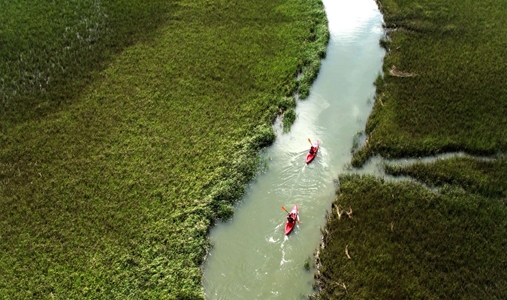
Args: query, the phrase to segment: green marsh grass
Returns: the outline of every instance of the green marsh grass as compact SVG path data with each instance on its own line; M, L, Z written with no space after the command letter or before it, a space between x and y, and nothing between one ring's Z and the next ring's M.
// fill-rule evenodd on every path
M450 152L465 152L473 156L438 159L433 162L402 166L386 163L386 174L408 176L413 180L390 183L370 176L340 175L340 184L324 234L324 245L319 254L318 292L312 298L323 299L502 299L507 298L506 279L506 216L505 201L507 186L506 168L507 96L505 92L507 68L505 46L507 39L507 12L504 1L492 0L481 2L427 0L421 1L377 0L385 21L387 34L379 43L389 51L384 60L383 71L375 80L376 92L373 110L366 125L367 144L354 153L352 163L354 167L362 166L371 156L379 154L385 158L421 157Z
M325 247L319 255L320 265L317 277L318 286L322 288L321 294L312 296L317 299L504 299L507 294L506 282L507 274L507 213L504 202L465 192L460 189L449 187L437 193L415 183L390 183L370 176L346 175L341 178L341 189L333 204L323 238ZM351 210L350 217L346 214Z
M488 160L469 157L457 157L453 158L436 160L434 163L417 163L406 167L389 164L384 165L386 173L395 176L409 176L431 187L442 187L447 185L458 186L470 193L479 194L485 197L496 198L507 198L507 176L505 171L507 170L507 160L504 156L496 160L488 159Z
M221 1L132 1L114 2L86 1L39 3L17 0L7 5L8 28L0 33L2 46L7 43L13 48L2 48L3 65L15 66L3 74L2 131L0 137L0 234L2 238L0 262L0 295L10 298L185 299L203 299L201 269L208 248L207 232L217 219L227 219L233 212L233 203L243 195L245 184L255 176L260 163L258 153L275 139L271 125L277 115L290 107L281 107L279 99L296 96L310 78L314 78L328 38L325 15L321 1L261 1L232 3ZM49 81L41 86L25 84L39 68L51 71L41 76ZM91 28L101 31L90 42L74 39ZM27 50L33 53L27 65L19 63ZM30 43L23 45L24 37L30 37Z
M465 151L471 154L489 155L507 151L507 96L505 92L507 68L507 54L505 45L507 38L507 13L503 0L487 0L478 5L456 0L448 1L437 0L415 1L379 1L388 36L381 44L389 50L383 65L383 76L376 81L377 91L374 107L366 128L369 139L369 144L354 156L354 165L359 166L369 157L376 154L389 157L423 156L452 151Z
M104 69L113 56L137 41L150 38L161 24L179 9L175 2L162 1L158 0L146 2L138 1L110 1L92 0L68 1L62 0L38 2L23 0L5 1L2 6L0 37L0 67L1 73L0 81L1 103L0 126L3 132L15 124L31 118L38 118L74 101L85 87L92 82L97 71Z

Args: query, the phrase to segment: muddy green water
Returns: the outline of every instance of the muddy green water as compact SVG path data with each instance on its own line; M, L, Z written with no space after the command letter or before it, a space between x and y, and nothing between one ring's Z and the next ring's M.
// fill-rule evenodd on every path
M320 229L325 223L325 215L335 196L334 181L350 162L354 135L364 129L366 121L371 110L374 91L373 83L381 68L384 52L378 44L383 34L382 17L374 0L324 0L331 36L327 51L327 57L323 61L319 76L312 87L309 99L298 102L297 119L290 132L285 134L280 131L279 124L275 124L278 140L263 153L267 161L268 169L257 177L248 187L245 195L237 205L233 219L212 228L210 236L213 247L204 266L204 291L207 299L305 299L312 291L314 269L305 270L304 265L307 258L313 263L313 254L318 247L321 235ZM284 206L290 210L296 202L300 208L301 222L288 237L284 235L285 212L280 208ZM321 141L321 148L315 160L307 166L304 162L309 146L308 138Z

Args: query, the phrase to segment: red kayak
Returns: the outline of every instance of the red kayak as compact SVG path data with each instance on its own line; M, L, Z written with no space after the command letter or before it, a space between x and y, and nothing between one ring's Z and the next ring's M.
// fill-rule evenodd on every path
M290 223L289 217L288 215L285 227L285 235L288 235L293 229L298 219L298 205L296 204L291 211L290 214L289 214L292 220Z
M306 159L306 164L309 164L314 159L318 152L319 146L319 141L316 141L312 146L307 154Z

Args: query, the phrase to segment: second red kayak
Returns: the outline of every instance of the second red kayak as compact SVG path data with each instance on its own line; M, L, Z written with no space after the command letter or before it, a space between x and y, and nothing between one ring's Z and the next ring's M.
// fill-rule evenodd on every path
M319 149L319 141L315 141L317 142L313 143L308 153L307 152L306 160L306 164L310 163L315 157L316 156Z
M288 215L285 227L285 234L288 235L293 229L295 225L298 220L298 205L296 204Z

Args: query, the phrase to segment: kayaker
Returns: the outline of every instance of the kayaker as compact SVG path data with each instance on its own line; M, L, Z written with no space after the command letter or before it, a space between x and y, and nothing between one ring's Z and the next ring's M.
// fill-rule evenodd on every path
M289 223L293 223L294 221L294 217L293 219L292 214L288 214L288 215L287 219Z
M312 145L309 151L310 154L314 154L315 153L315 149Z

